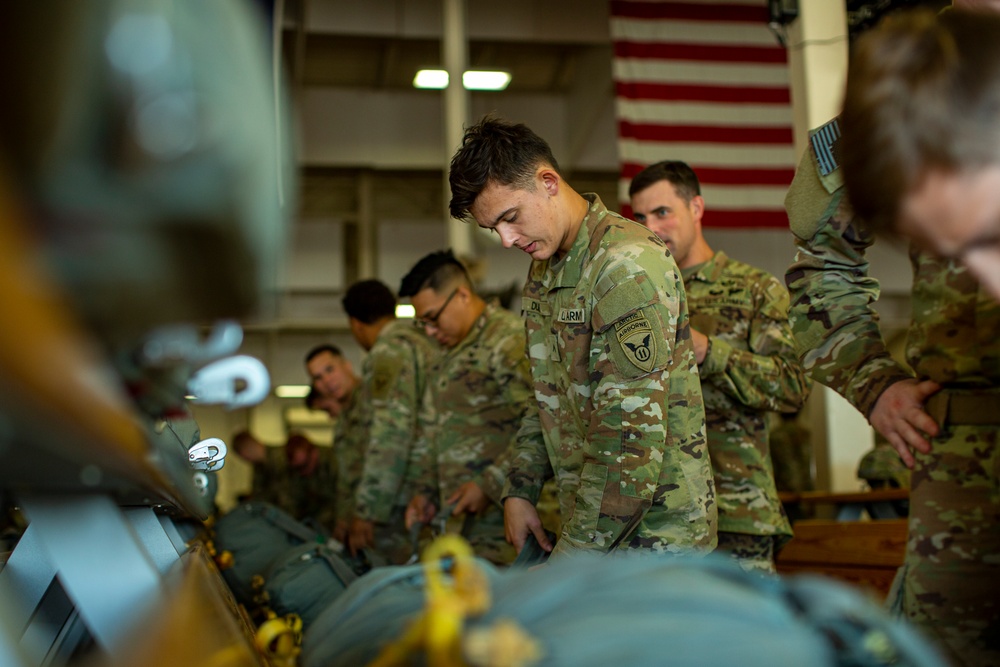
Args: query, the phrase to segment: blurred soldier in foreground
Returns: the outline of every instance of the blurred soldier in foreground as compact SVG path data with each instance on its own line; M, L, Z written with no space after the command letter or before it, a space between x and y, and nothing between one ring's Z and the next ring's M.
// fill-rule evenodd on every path
M404 522L406 505L412 494L414 482L409 463L418 433L418 411L426 386L428 369L438 352L436 344L409 322L395 319L396 298L386 285L376 280L366 280L351 285L342 300L355 340L368 352L363 364L360 391L364 397L364 418L355 437L363 452L363 460L353 495L353 515L350 525L349 543L352 554L370 546L392 563L405 563L412 553Z
M709 450L714 474L719 516L719 550L728 552L746 569L775 573L774 554L792 535L791 527L777 494L769 448L767 411L794 412L801 408L808 393L807 381L796 357L787 318L788 292L772 275L712 250L702 234L702 218L705 206L696 174L685 162L663 161L650 166L635 176L628 190L636 220L650 229L666 244L682 272L691 322L691 332L704 398Z
M997 16L964 14L952 9L936 19L933 14L898 15L859 39L849 67L847 96L842 117L815 133L785 202L800 252L786 277L792 296L791 317L803 362L814 378L844 394L889 441L912 470L908 548L902 576L901 603L905 616L938 640L959 664L1000 664L1000 560L1000 505L996 498L998 462L996 434L1000 416L1000 308L982 289L968 269L951 259L913 248L913 317L906 351L915 376L890 359L870 303L878 297L878 283L867 276L865 252L874 240L871 225L886 218L885 212L949 183L953 188L974 172L957 170L965 158L997 145L996 132L984 135L979 124L965 123L958 110L974 115L972 101L981 92L995 89L1000 27ZM920 214L943 225L952 215L966 216L968 197L951 198L951 188L942 188ZM835 158L844 155L843 175L855 186L849 205ZM994 126L997 106L990 101L978 117Z
M709 551L716 546L716 510L713 478L705 438L704 413L681 273L663 244L646 229L609 211L595 194L579 195L563 179L548 144L526 126L488 117L468 129L450 167L451 215L462 220L472 216L481 227L495 231L505 247L517 247L533 258L522 300L537 407L522 422L503 496L507 537L519 551L530 532L544 548L551 548L535 509L544 480L556 476L564 525L552 555L634 549L676 553Z
M504 475L496 463L509 449L534 398L525 348L524 324L521 318L493 303L487 303L474 292L467 272L450 251L434 252L420 260L402 280L400 295L410 297L415 309L416 323L446 349L432 370L422 412L423 429L414 461L417 488L407 511L407 524L430 522L439 509L454 504L452 514L477 555L502 565L513 560L516 552L505 540L503 514L500 503Z

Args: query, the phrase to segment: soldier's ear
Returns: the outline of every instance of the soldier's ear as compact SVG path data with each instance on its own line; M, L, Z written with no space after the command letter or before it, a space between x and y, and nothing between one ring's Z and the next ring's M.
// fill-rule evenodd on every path
M694 219L700 223L704 212L704 198L700 195L696 195L691 199L690 206Z
M554 197L559 193L560 179L559 174L550 167L545 166L541 166L538 170L536 177L540 182L540 185L550 197Z

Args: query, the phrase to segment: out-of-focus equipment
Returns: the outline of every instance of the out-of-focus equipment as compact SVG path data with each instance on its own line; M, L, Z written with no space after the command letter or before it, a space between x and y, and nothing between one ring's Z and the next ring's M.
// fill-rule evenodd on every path
M222 574L232 590L238 602L251 609L255 606L256 588L254 579L263 576L277 560L291 548L299 545L324 543L328 537L296 520L285 512L271 504L260 502L250 502L239 506L218 519L213 528L215 549Z
M799 14L798 0L768 0L768 26L782 47L787 45L787 26L797 19Z
M346 590L359 576L342 555L326 544L305 544L287 551L272 564L263 578L262 604L279 616L296 615L301 619L303 630L307 629L319 614Z
M951 0L846 0L846 8L849 39L853 42L855 38L865 31L874 26L886 15L895 11L911 9L918 7L925 7L939 10L951 4Z
M499 570L451 541L428 547L421 565L376 569L356 581L304 631L300 663L303 667L424 664L434 667L641 664L673 664L711 667L735 664L766 667L773 665L943 667L946 663L927 641L857 591L833 580L804 576L783 579L747 573L725 556L686 559L663 555L628 553L615 556L582 556L549 562L540 568Z
M319 528L297 520L276 506L262 502L248 502L237 507L215 521L212 530L212 541L219 569L237 600L253 618L262 620L267 617L283 618L293 614L300 618L303 630L357 578L373 566L365 557L351 557L346 554L343 545Z
M224 464L225 442L200 436L187 408L192 390L199 401L244 407L266 390L267 373L236 353L243 335L235 320L252 317L269 302L295 192L286 112L259 4L236 0L178 4L170 0L90 0L82 4L43 0L5 5L0 18L0 92L0 307L5 319L0 331L0 496L13 499L28 521L12 552L0 561L0 664L21 667L77 665L263 665L249 627L201 542L182 537L213 512L214 473Z

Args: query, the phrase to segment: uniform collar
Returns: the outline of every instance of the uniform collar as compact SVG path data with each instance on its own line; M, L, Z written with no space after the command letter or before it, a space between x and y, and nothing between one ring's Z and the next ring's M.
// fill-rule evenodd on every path
M573 244L569 251L554 264L551 259L541 264L543 282L550 288L567 287L575 287L581 279L583 268L583 263L580 259L589 253L592 236L608 214L608 210L596 193L583 193L582 195L589 203L587 213L583 220Z
M457 344L446 353L451 354L475 342L481 335L488 322L496 311L499 306L498 301L494 299L490 299L486 301L485 306L480 315L473 324L465 337Z

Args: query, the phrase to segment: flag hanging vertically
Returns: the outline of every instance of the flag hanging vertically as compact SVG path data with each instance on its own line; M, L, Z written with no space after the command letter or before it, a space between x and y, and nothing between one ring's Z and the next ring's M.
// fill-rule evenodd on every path
M613 42L620 169L619 195L623 214L631 216L627 192L632 177L648 164L667 159L686 161L698 175L706 202L705 225L715 227L776 227L788 225L782 201L794 174L795 162L787 54L769 28L767 0L611 0L611 34Z

